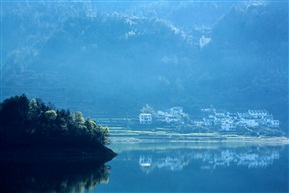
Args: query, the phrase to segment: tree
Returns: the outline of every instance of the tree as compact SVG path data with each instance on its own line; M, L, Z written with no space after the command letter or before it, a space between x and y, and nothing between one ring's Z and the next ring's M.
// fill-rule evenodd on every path
M54 121L56 119L57 115L56 111L54 110L47 110L45 113L46 118L50 121Z
M73 119L75 123L79 126L83 124L84 124L85 119L84 118L82 113L78 111L76 113L75 111L74 118L75 119Z
M65 147L71 146L76 147L95 147L101 144L105 144L109 143L109 129L106 127L101 127L93 120L89 118L85 120L81 112L76 112L72 115L69 110L54 110L47 106L41 101L33 99L29 101L25 95L17 96L7 99L0 104L0 143L2 147L11 145L12 144L17 144L36 145Z
M39 108L36 100L34 99L32 99L29 103L28 119L31 120L37 119L41 112L40 108Z
M146 113L150 114L154 117L158 116L157 115L157 114L153 107L152 107L147 104L144 106L143 106L141 110L140 109L141 113Z
M6 143L11 141L16 142L23 140L26 136L25 129L29 121L28 122L28 117L29 105L28 107L29 102L28 98L23 94L24 95L12 97L3 101L1 105L0 120L0 133L3 137L2 136L3 140L2 142Z
M102 133L102 135L101 138L102 136L101 140L102 144L110 144L111 140L110 142L109 133L109 129L106 125L105 127L102 127L102 132L101 130Z

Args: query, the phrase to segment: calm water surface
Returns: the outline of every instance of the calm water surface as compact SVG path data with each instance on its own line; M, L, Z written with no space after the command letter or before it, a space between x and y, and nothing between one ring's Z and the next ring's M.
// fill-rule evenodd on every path
M182 143L178 142L174 143L150 143L112 143L109 147L120 155L104 165L98 165L88 160L83 157L75 159L69 158L55 159L53 158L46 160L26 158L6 160L1 159L0 176L0 192L19 192L23 193L28 192L87 192L91 193L104 192L288 192L288 146L245 146L210 143L206 144Z
M125 147L121 144L113 144L112 148L120 154L110 162L111 170L109 183L100 185L92 192L288 192L288 146L254 146L240 147L236 146L204 144L180 143L173 143L171 144L131 144Z

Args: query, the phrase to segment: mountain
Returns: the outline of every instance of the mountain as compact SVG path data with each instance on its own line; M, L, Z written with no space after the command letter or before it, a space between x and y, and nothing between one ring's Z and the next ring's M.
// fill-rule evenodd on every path
M217 91L226 98L222 99L231 101L236 100L235 104L241 103L251 108L268 108L276 114L280 114L280 106L283 112L288 112L287 106L288 102L287 98L288 94L288 12L287 8L288 3L272 3L241 4L232 8L230 12L215 25L211 33L211 39L210 44L201 51L201 57L205 67L205 72L210 73L211 82L215 82L210 88L220 89Z
M226 108L227 110L266 109L271 112L285 124L288 116L288 9L288 2L274 2L220 3L216 2L198 3L155 2L113 3L82 2L72 3L62 2L56 3L43 1L38 3L3 3L2 22L2 54L3 58L2 77L3 98L13 95L25 93L31 97L39 97L51 102L62 108L79 109L85 113L106 112L113 114L137 114L142 105L147 103L157 108L164 108L176 105L183 106L187 112L194 114L201 108L212 104L219 108Z

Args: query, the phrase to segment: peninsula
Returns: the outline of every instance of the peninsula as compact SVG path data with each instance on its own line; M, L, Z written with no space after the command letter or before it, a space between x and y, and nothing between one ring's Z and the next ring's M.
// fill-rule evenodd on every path
M105 146L110 143L109 131L109 127L100 126L93 120L89 118L84 118L81 112L70 112L70 110L56 109L51 105L47 105L39 99L33 99L29 100L26 95L22 95L9 98L3 101L0 105L0 147L2 158L20 155L30 155L25 157L37 158L41 157L50 159L52 154L54 158L58 158L70 156L71 157L84 156L89 157L100 163L104 163L110 160L117 155L110 149Z

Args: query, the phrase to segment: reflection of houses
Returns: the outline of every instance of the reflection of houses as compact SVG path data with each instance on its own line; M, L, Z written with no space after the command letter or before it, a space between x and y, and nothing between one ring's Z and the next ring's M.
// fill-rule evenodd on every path
M272 165L274 160L279 159L279 152L275 151L263 153L262 154L254 153L238 153L234 151L230 150L221 150L223 151L217 153L213 153L207 152L203 154L197 155L196 159L202 159L202 161L206 164L200 168L205 169L214 169L221 166L222 167L233 165L240 166L245 166L249 168L261 168L266 167L270 165Z
M168 169L172 171L179 171L183 169L183 160L182 160L179 158L172 158L168 156L164 160L158 163L157 166L159 168L164 168Z
M220 168L229 167L244 167L249 169L254 168L265 168L272 165L274 161L280 159L279 151L281 150L276 149L266 148L262 149L258 148L251 148L245 149L227 149L205 150L202 151L198 150L194 150L182 151L182 157L179 151L165 151L170 154L164 157L154 156L159 158L154 158L154 162L152 162L152 156L148 155L141 155L138 161L140 168L143 172L147 173L151 172L156 169L163 169L173 171L178 171L185 170L185 168L189 163L194 164L202 169L209 170Z
M152 158L150 156L144 157L146 156L140 156L139 161L139 165L143 167L147 167L151 166L152 162Z
M183 167L189 163L184 161L184 156L178 157L173 157L167 156L164 158L160 158L153 162L152 164L152 158L151 156L147 156L141 155L139 158L139 165L142 171L146 172L144 173L149 173L155 169L156 168L160 169L164 169L172 171L178 171L183 170Z
M140 125L141 124L151 124L152 122L152 115L150 114L141 113L139 116Z

